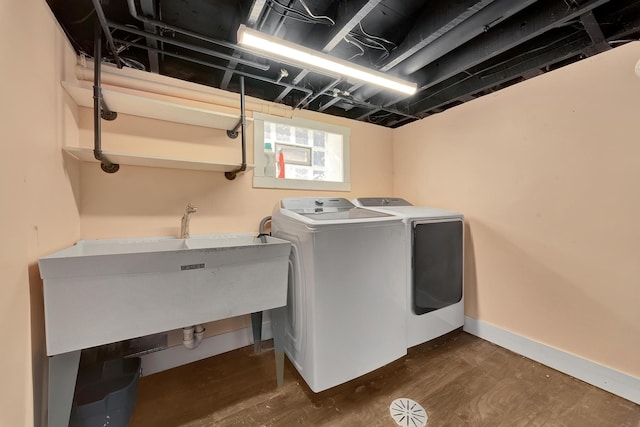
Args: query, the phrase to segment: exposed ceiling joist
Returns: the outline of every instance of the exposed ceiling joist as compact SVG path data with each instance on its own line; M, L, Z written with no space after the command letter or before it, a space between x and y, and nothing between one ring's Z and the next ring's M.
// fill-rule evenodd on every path
M608 2L610 0L590 0L574 8L569 8L566 3L555 0L543 0L537 3L533 12L521 16L522 20L515 16L511 20L462 46L446 56L415 73L418 85L423 90L428 88L458 73L505 52L517 46L567 22L575 19L599 6Z
M234 58L240 58L242 52L236 51L231 56L235 59L230 60L228 66L229 70L225 71L224 75L220 84L220 88L227 91L228 86L233 75L233 70L237 67L238 61Z
M140 0L140 5L143 15L156 20L157 14L155 0ZM158 54L151 50L148 51L149 66L149 70L154 73L159 73L159 63ZM148 23L144 23L144 27L145 31L156 34L156 27ZM152 48L158 48L158 41L148 38L147 37L146 44Z
M479 11L464 22L433 43L423 49L416 55L401 64L398 71L401 75L410 75L439 58L473 39L486 33L508 19L536 2L536 0L531 0L516 2L508 0L498 0ZM562 3L555 0L554 3Z
M592 41L592 45L585 49L585 55L590 56L611 49L611 46L608 44L600 26L593 13L593 11L590 11L580 16L580 21Z
M254 97L329 114L395 127L450 108L614 47L640 39L640 0L428 0L239 0L232 2L224 0L46 0L78 54L91 57L95 46L93 15L102 16L109 39L117 42L118 60L126 66L149 70L171 77L233 91L239 91L234 78L238 75L246 76L246 92ZM237 45L236 32L241 22L269 34L276 32L289 42L328 53L332 56L418 83L418 93L408 97L379 89L371 84L340 80L329 74L305 71L305 64L292 65L272 57L261 58L250 50ZM115 57L106 54L104 61L113 62Z
M473 94L514 79L528 73L532 69L537 70L536 74L542 73L541 69L551 64L562 61L567 58L581 54L582 50L591 44L590 38L583 34L577 34L571 38L559 43L556 47L514 59L508 63L487 72L465 77L461 75L460 80L447 88L448 80L439 85L434 86L423 99L409 106L411 111L429 111L469 94Z
M254 28L263 12L266 4L266 0L253 0L251 7L247 16L246 23L247 26Z
M494 2L494 0L485 0L481 1L471 0L466 1L450 2L445 9L433 10L427 3L423 9L421 15L400 46L394 50L379 71L388 71L401 64L450 31L457 27L459 28L462 23L487 6ZM472 31L465 31L464 35L470 39L473 37ZM453 45L449 45L446 51L452 50ZM460 39L456 43L460 43Z
M326 35L312 31L309 38L318 50L327 53L331 51L364 17L376 7L381 0L355 0L357 1L342 2L339 6L340 10L336 19L335 24L330 32ZM301 70L293 79L294 84L298 84L308 74L308 70ZM290 92L286 88L278 96L275 101L280 102Z
M577 33L567 39L559 41L551 48L537 51L533 50L519 58L514 58L507 63L492 70L472 76L466 76L462 75L456 76L456 80L450 79L429 89L422 100L408 105L410 112L430 111L443 106L457 99L465 101L471 95L512 80L520 76L526 79L531 78L543 73L543 69L577 56L581 55L587 48L593 44L593 40L584 33ZM640 16L636 20L626 23L624 31L610 35L609 40L615 40L623 38L630 34L640 31Z
M464 9L459 12L465 16L464 21L457 17L453 18L458 24L439 37L426 44L409 56L402 55L397 58L404 58L400 62L394 57L390 58L387 65L382 68L388 70L394 69L396 75L409 76L416 71L433 62L462 45L483 34L507 19L536 2L536 0L529 0L518 2L514 2L510 0L497 0L481 7L474 8L475 13L469 15ZM439 23L426 21L424 16L416 23L410 34L415 33L420 34L424 31L429 31L429 27L438 25L442 28L448 28L451 24L447 15L442 15ZM357 96L363 99L369 99L382 91L375 88L368 88L359 91ZM423 11L427 16L433 14L428 2ZM410 79L416 79L412 75ZM366 118L366 113L362 118Z
M335 21L335 25L331 26L329 31L324 30L319 26L315 26L306 39L308 47L327 53L333 50L344 38L353 29L379 4L381 0L352 0L339 3L338 10Z

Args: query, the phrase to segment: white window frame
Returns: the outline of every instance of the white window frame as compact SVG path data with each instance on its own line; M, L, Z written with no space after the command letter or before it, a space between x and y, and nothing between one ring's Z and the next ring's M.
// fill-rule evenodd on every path
M347 191L351 191L350 172L350 128L299 118L286 118L259 113L253 113L254 141L254 160L255 168L253 172L253 188L268 188L304 190ZM342 135L343 182L287 179L264 176L264 169L266 161L264 149L264 121L280 124Z

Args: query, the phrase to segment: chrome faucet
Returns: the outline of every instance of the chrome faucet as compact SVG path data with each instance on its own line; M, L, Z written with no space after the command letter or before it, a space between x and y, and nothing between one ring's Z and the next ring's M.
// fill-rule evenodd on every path
M190 217L192 214L197 212L197 208L191 203L189 203L186 208L185 213L181 220L181 225L180 238L185 239L190 237L189 227L190 221Z

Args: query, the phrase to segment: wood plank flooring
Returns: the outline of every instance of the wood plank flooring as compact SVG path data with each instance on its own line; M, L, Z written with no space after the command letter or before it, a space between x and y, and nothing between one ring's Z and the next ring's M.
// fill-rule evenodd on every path
M278 426L396 426L389 414L389 405L396 398L405 397L415 400L425 408L429 416L427 426L511 426L640 427L640 406L461 331L456 331L442 338L410 349L407 356L365 376L318 394L311 392L293 366L287 361L285 365L285 385L279 389L275 385L274 351L267 350L256 356L250 346L167 371L141 378L136 405L130 427Z

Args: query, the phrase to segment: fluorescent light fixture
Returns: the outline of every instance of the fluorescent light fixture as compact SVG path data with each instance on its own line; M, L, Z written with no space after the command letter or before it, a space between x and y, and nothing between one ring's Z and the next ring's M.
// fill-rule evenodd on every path
M268 53L267 57L275 59L281 59L291 64L326 74L347 77L410 95L416 92L417 84L396 78L377 71L360 66L283 40L240 25L238 32L238 44L258 51Z

